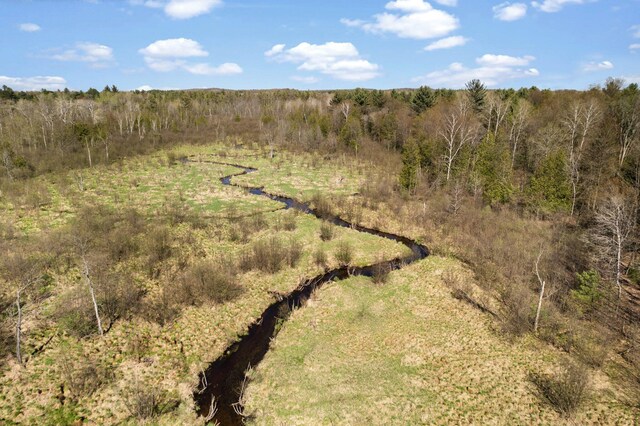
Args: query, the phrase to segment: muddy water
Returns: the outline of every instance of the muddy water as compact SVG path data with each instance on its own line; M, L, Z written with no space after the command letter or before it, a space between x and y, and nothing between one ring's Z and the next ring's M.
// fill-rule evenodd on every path
M287 209L293 209L328 221L334 224L395 241L403 244L412 250L412 254L404 258L397 258L387 261L362 267L343 267L328 271L320 275L302 282L294 291L271 304L262 314L258 320L250 326L246 335L226 349L223 355L211 364L200 376L200 388L194 395L198 413L204 417L209 416L213 400L217 409L214 419L224 426L243 424L242 407L238 402L245 382L245 372L247 368L257 366L269 349L270 340L276 335L281 324L286 321L293 309L303 306L315 289L330 281L342 280L354 275L372 276L377 269L395 270L428 256L429 252L426 247L408 238L350 223L336 216L323 216L308 205L297 200L268 193L261 188L247 187L233 183L231 178L257 171L257 169L221 162L205 161L211 163L242 168L242 172L220 178L223 185L240 187L257 196L263 196L285 204Z

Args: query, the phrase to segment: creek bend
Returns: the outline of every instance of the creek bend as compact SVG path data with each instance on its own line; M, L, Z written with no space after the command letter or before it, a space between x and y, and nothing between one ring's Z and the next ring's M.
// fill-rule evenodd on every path
M276 336L281 324L287 320L293 309L304 306L313 292L327 282L341 280L356 275L373 276L376 270L385 269L391 271L425 258L429 255L429 250L424 246L406 237L370 228L346 221L337 216L323 214L311 208L309 204L290 198L269 193L260 188L241 185L232 182L232 178L257 171L257 169L236 164L214 161L206 161L186 160L193 163L206 163L236 167L243 171L220 178L223 185L241 188L256 196L262 196L284 204L286 209L293 209L340 226L402 243L412 251L411 255L365 266L355 267L345 266L327 271L317 276L303 281L295 290L275 301L264 310L259 319L249 326L247 333L225 350L223 354L201 373L199 378L200 388L193 394L198 414L206 418L210 418L210 410L215 406L217 410L212 418L224 426L243 425L242 407L239 403L245 382L245 372L250 367L256 367L268 352L271 339Z

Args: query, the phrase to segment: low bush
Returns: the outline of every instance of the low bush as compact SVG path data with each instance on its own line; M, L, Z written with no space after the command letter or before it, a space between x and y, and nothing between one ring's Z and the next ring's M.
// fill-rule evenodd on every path
M203 260L190 267L185 273L177 290L179 301L184 304L193 305L199 305L207 301L217 303L224 303L232 300L242 294L243 288L238 282L235 268L229 262L218 262L210 260Z
M326 267L328 262L328 258L326 252L321 248L320 248L314 252L314 261L316 265L322 267Z
M59 302L54 307L53 317L61 330L67 334L74 337L79 338L85 337L98 332L95 314L88 293L88 289L84 286L78 285L63 294Z
M372 277L373 282L377 284L383 284L387 282L391 271L391 267L390 265L379 260L377 264L373 266Z
M173 239L170 230L165 227L158 227L151 230L146 240L147 261L147 265L150 277L155 278L159 277L160 270L159 266L163 262L169 259L172 255L172 245Z
M114 374L91 356L87 356L77 344L66 344L63 348L58 359L58 369L64 382L65 394L73 401L77 401L82 398L90 396L95 392L103 385L112 379Z
M348 242L344 241L340 241L337 246L335 254L335 259L343 266L347 266L351 263L353 256L353 251L351 246Z
M160 389L149 383L145 383L139 379L135 379L133 384L123 389L123 400L127 409L131 416L139 420L144 420L153 418L171 411L177 407L179 403L178 398L173 398L167 392Z
M259 270L269 273L275 273L279 271L286 265L292 267L296 265L302 254L302 244L295 240L292 240L287 243L283 242L280 238L274 236L270 238L256 241L252 246L249 251L243 255L240 264L241 269L245 271L254 270Z
M320 237L322 241L328 241L334 238L335 231L334 227L335 226L330 223L331 222L323 221L320 227Z
M330 202L323 196L319 193L315 193L311 200L311 204L313 208L318 215L323 218L329 218L332 214L332 207Z
M297 226L296 221L296 216L295 211L290 210L279 216L278 216L276 224L275 229L279 231L291 231L295 230Z
M533 373L530 375L530 379L537 389L540 397L551 405L560 413L565 416L569 416L573 414L588 396L588 386L589 380L587 371L584 367L574 364L570 364L564 367L562 372L555 376Z

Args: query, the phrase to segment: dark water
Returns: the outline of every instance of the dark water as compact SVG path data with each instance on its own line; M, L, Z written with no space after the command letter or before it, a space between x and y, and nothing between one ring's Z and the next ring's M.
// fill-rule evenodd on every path
M231 183L233 177L257 171L257 169L221 162L205 161L209 163L238 167L242 172L221 178L222 185L240 187L257 196L263 196L285 204L287 209L293 209L329 221L333 224L399 242L411 249L412 255L361 267L343 267L331 270L303 282L292 292L271 304L262 314L259 320L250 326L246 335L226 349L223 355L211 364L200 376L200 390L193 394L200 415L206 417L210 415L211 401L215 398L217 410L214 419L224 426L243 424L243 417L239 414L243 408L238 404L241 394L247 368L257 366L269 349L270 340L277 334L280 324L288 318L293 309L304 305L315 289L330 281L342 280L354 275L372 276L378 270L395 270L428 256L429 252L426 247L408 238L350 223L336 216L321 215L307 204L294 199L267 193L262 188L248 187Z

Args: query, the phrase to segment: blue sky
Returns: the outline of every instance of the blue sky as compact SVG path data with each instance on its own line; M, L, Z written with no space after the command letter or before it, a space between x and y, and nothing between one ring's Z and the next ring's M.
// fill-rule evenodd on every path
M422 85L457 88L472 78L479 78L490 87L588 88L592 84L601 83L609 76L625 78L627 82L640 82L640 0L540 0L536 1L434 0L136 0L0 0L0 55L0 83L21 90L103 87L112 83L122 89L151 88L193 88L216 87L233 89L292 88L307 89L416 87Z

